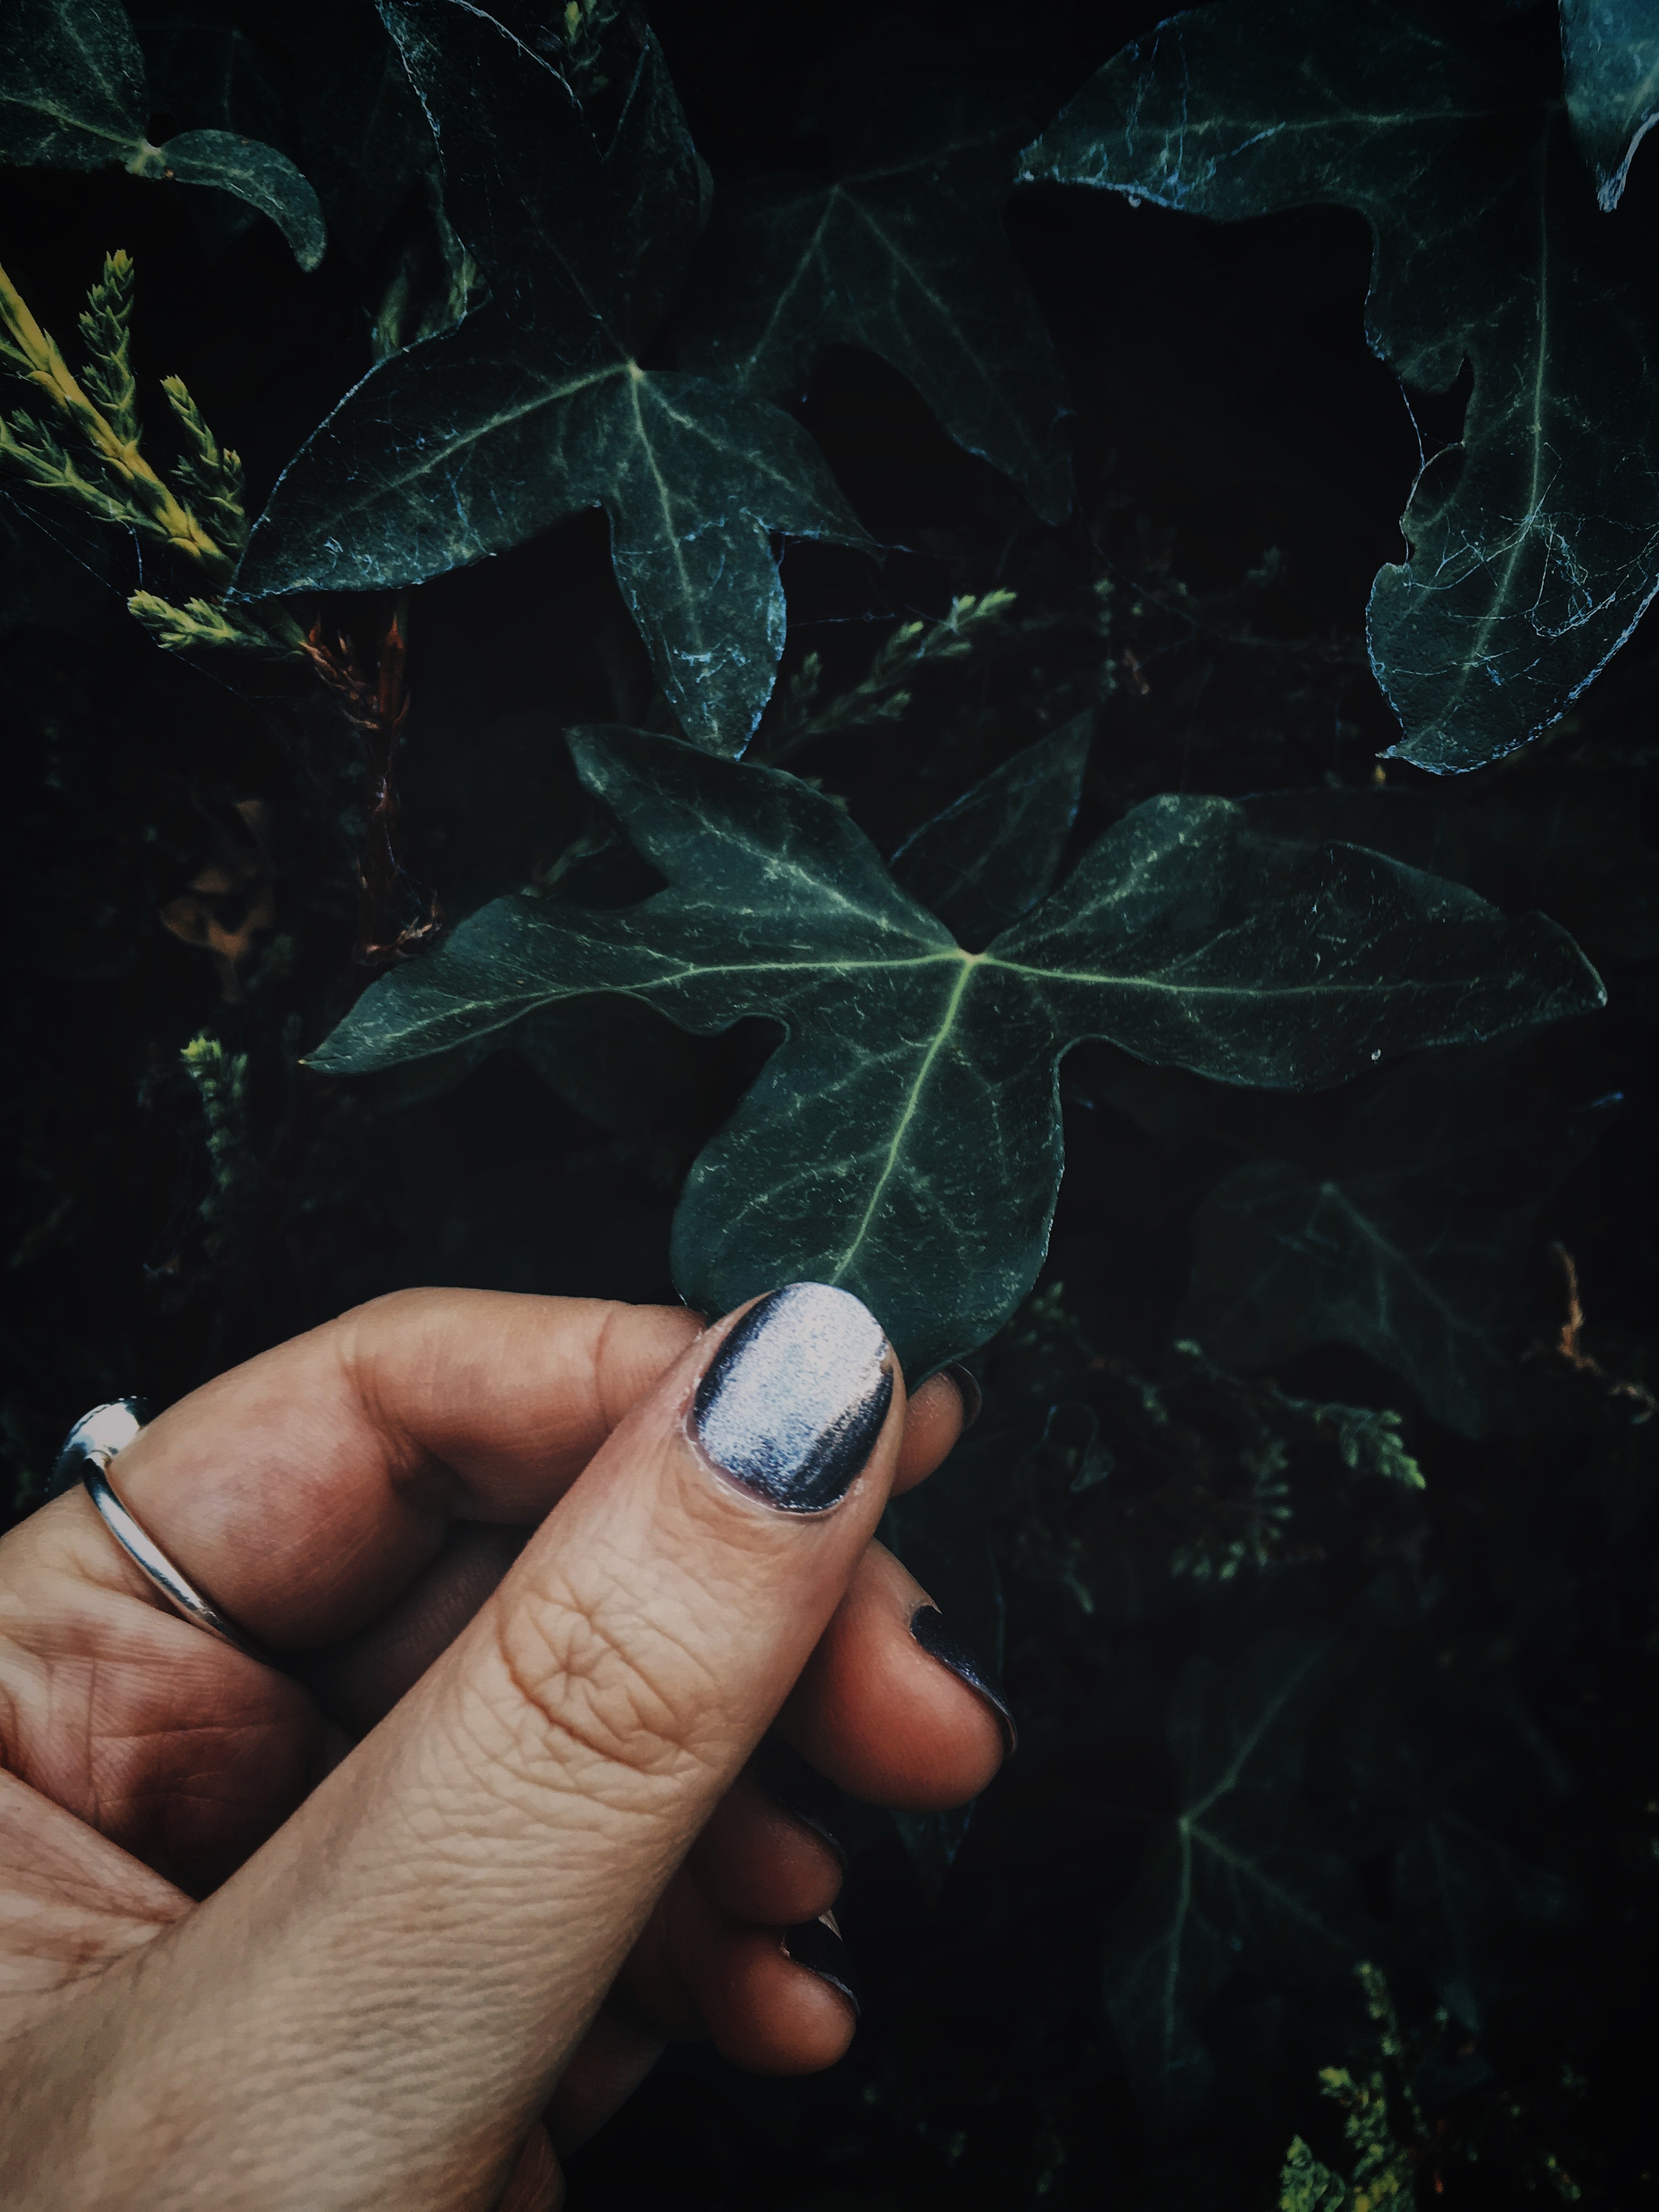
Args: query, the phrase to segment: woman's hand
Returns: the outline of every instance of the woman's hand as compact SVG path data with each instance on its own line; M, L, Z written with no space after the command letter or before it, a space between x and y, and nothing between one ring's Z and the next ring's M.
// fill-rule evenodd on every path
M0 1541L0 2195L10 2212L325 2211L550 2208L561 2194L551 2138L577 2140L628 2094L668 2033L706 2031L742 2064L808 2071L840 2056L855 2021L823 1914L841 1879L831 1844L744 1768L773 1720L813 1766L854 1792L916 1808L957 1803L985 1784L1004 1755L1003 1721L950 1642L910 1633L925 1595L871 1538L888 1497L936 1467L963 1425L960 1394L940 1376L910 1401L869 1316L845 1294L805 1286L706 1331L684 1311L471 1292L412 1292L379 1301L216 1380L158 1419L118 1459L112 1479L139 1523L222 1612L284 1657L282 1672L217 1643L161 1606L77 1488Z

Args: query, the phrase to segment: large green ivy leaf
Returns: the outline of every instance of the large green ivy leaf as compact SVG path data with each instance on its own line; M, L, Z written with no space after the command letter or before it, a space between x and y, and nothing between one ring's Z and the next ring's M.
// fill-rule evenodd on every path
M1620 1103L1613 1097L1570 1106L1488 1070L1431 1066L1406 1071L1355 1110L1327 1158L1314 1163L1263 1159L1233 1170L1213 1188L1194 1219L1194 1269L1177 1328L1227 1366L1249 1370L1279 1364L1319 1344L1346 1343L1402 1377L1436 1419L1469 1437L1514 1425L1523 1414L1522 1354L1551 1334L1560 1285L1531 1226L1549 1194L1595 1144Z
M613 728L572 737L579 773L669 887L637 907L600 909L522 896L496 901L467 920L438 950L375 983L313 1060L333 1073L365 1072L510 1034L530 1014L593 992L623 992L704 1033L752 1015L778 1020L787 1034L741 1109L693 1167L675 1224L675 1279L692 1302L716 1312L780 1281L810 1276L853 1288L881 1316L913 1378L988 1340L1033 1284L1044 1252L1062 1167L1056 1062L1073 1042L1104 1036L1146 1060L1174 1061L1234 1084L1329 1085L1402 1048L1484 1036L1600 1004L1601 985L1568 937L1541 916L1508 921L1464 890L1350 848L1311 852L1254 836L1239 808L1222 799L1166 796L1143 804L1095 842L1059 890L975 954L900 888L842 807L785 772L720 761L675 739Z
M491 298L458 325L376 365L291 461L253 532L236 584L240 596L404 586L508 549L583 507L605 509L617 580L649 647L659 679L688 734L713 750L741 751L770 694L785 633L785 599L769 539L775 530L858 544L864 537L805 430L781 410L708 380L638 364L682 282L702 216L702 176L659 46L647 32L616 136L602 154L578 100L552 67L464 0L384 0L382 10L438 137L447 216L489 281Z
M1324 1646L1297 1631L1262 1636L1224 1667L1202 1656L1188 1662L1171 1693L1166 1723L1178 1808L1152 1841L1140 1877L1109 1931L1104 1960L1104 1999L1135 2089L1154 2129L1164 2133L1189 2118L1205 2098L1214 2070L1198 2026L1203 2009L1233 1972L1252 1971L1275 1983L1315 1988L1334 1980L1350 1961L1361 1917L1357 1882L1349 1867L1319 1836L1300 1798L1304 1741L1310 1710L1324 1687Z
M1559 0L1567 107L1575 137L1595 177L1599 202L1609 212L1621 198L1636 149L1659 117L1659 0Z
M223 131L192 131L155 147L145 136L151 106L143 57L125 11L112 0L9 0L0 20L0 161L86 171L118 163L136 176L214 185L242 199L277 222L303 268L316 268L325 251L325 232L318 197L299 169L275 149Z
M1524 35L1460 28L1460 10L1398 0L1221 0L1173 18L1106 65L1026 155L1030 177L1091 184L1175 209L1232 221L1316 202L1347 206L1366 216L1376 240L1365 328L1371 344L1409 383L1449 387L1467 356L1474 370L1462 447L1429 460L1401 524L1412 558L1378 572L1368 612L1371 663L1405 729L1397 753L1434 771L1469 769L1507 753L1552 724L1626 640L1659 585L1659 385L1650 325L1606 262L1607 242L1553 85L1523 67Z
M833 343L858 346L884 357L917 387L949 435L1012 477L1043 518L1059 522L1071 507L1070 468L1061 424L1067 396L1052 343L1001 225L1001 210L1013 185L1015 155L1042 120L1005 61L994 65L931 42L872 87L836 89L806 119L830 141L832 178L783 173L721 187L704 250L703 283L680 342L681 360L758 396L801 398Z

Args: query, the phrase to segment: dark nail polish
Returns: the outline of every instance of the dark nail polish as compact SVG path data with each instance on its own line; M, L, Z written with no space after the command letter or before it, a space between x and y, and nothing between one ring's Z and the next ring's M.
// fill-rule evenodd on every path
M983 1397L980 1384L971 1371L963 1363L951 1363L944 1370L956 1387L962 1401L963 1431L970 1428L978 1419L982 1409Z
M1007 1749L1011 1754L1018 1747L1018 1732L1000 1679L995 1670L967 1639L946 1622L938 1608L929 1601L919 1607L909 1621L912 1636L924 1650L990 1704L1003 1726Z
M860 1300L829 1285L790 1285L760 1301L728 1334L697 1389L692 1416L702 1449L735 1480L781 1510L803 1513L823 1510L839 1501L864 1466L886 1418L894 1383L884 1333Z
M850 2002L856 2020L861 2015L861 2002L844 1943L830 1914L827 1914L819 1919L786 1929L781 1941L787 1957L811 1971L838 1990Z
M750 1759L745 1772L783 1811L813 1831L832 1850L844 1868L848 1856L837 1832L842 1818L843 1793L780 1738L765 1738Z

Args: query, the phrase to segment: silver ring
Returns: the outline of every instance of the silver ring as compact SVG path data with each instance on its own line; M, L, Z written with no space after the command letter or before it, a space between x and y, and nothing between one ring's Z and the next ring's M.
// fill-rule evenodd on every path
M112 1536L141 1573L174 1612L219 1641L251 1657L270 1664L270 1654L239 1629L191 1583L137 1521L108 1480L109 1463L141 1430L140 1407L134 1401L120 1401L94 1409L72 1428L57 1466L59 1480L78 1467L84 1489Z

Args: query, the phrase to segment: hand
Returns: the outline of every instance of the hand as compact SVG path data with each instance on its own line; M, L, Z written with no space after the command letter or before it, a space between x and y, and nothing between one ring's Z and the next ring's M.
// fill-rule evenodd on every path
M790 1958L780 1934L825 1911L841 1878L832 1848L743 1770L772 1721L824 1775L875 1801L927 1808L959 1802L985 1785L1005 1753L999 1711L909 1632L925 1594L871 1537L890 1492L925 1478L954 1443L963 1417L956 1386L936 1377L911 1402L865 1310L840 1293L785 1294L708 1331L683 1310L435 1291L384 1298L213 1382L159 1418L118 1459L112 1480L142 1526L227 1615L284 1657L281 1671L219 1644L163 1607L76 1488L0 1541L0 2199L14 2212L161 2212L210 2203L215 2212L544 2211L562 2194L554 2149L596 2125L642 2075L667 2033L706 2031L738 2063L786 2072L831 2063L850 2039L855 2014L838 1982Z

